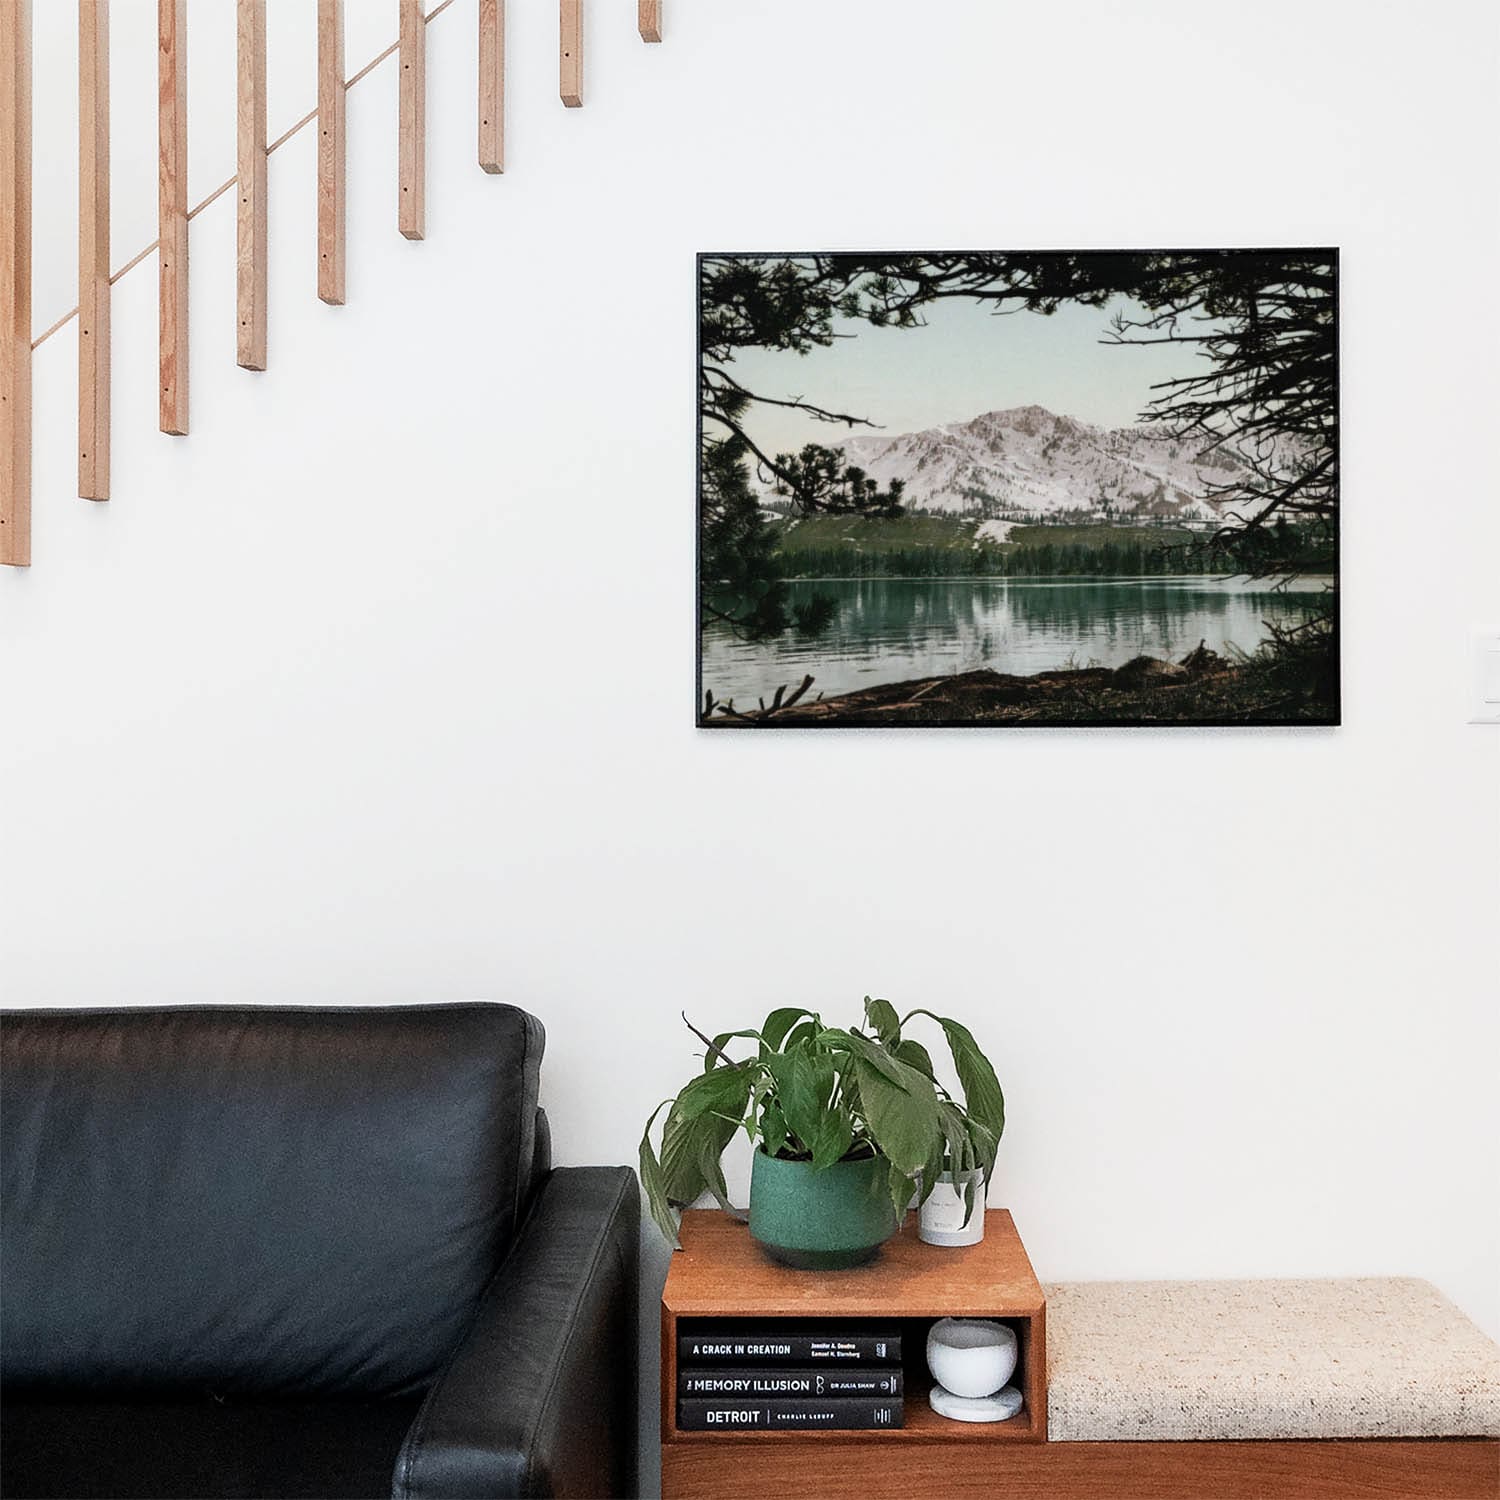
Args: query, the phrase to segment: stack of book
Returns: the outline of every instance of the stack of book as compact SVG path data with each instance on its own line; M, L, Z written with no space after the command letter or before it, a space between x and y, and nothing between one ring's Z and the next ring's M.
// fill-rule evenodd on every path
M902 1427L904 1416L900 1334L896 1330L862 1327L855 1332L833 1328L780 1331L773 1325L759 1331L725 1330L706 1325L678 1334L678 1429L685 1431L765 1429L781 1430L824 1429L861 1430Z

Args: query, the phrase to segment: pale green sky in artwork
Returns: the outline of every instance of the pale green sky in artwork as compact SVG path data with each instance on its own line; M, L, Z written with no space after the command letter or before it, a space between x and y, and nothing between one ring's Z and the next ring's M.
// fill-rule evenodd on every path
M1051 317L1026 311L997 316L981 304L958 298L923 309L926 326L909 329L876 329L865 323L838 320L835 331L855 335L804 356L759 350L741 351L730 368L735 378L759 394L781 398L800 397L827 408L866 417L888 436L969 420L986 412L1033 404L1107 429L1134 425L1151 398L1152 383L1202 371L1204 361L1182 345L1120 347L1101 343L1117 310L1137 315L1142 309L1120 297L1103 309L1064 303ZM806 442L832 443L847 435L874 431L819 422L799 412L759 405L747 415L747 429L756 443L770 453L796 450Z

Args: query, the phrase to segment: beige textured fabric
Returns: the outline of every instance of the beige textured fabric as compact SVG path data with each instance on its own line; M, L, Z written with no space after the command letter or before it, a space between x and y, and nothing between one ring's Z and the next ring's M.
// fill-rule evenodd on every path
M1047 1286L1048 1437L1066 1441L1482 1436L1500 1434L1500 1350L1430 1284L1414 1279L1061 1283Z

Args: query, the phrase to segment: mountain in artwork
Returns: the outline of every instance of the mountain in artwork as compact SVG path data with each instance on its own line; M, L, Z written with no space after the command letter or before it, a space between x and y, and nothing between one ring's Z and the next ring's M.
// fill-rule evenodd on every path
M903 503L908 510L1008 518L1079 518L1215 520L1223 506L1206 498L1215 488L1248 476L1248 465L1226 448L1205 453L1202 435L1183 437L1146 425L1107 430L1031 404L899 436L861 434L831 445L883 486L898 478L904 485Z

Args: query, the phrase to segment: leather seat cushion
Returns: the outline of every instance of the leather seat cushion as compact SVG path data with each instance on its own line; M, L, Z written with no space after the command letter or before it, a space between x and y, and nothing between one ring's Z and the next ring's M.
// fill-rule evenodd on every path
M414 1398L375 1402L243 1403L210 1399L162 1403L91 1403L6 1401L0 1491L7 1500L91 1500L95 1498L268 1497L370 1500L391 1495L395 1458L420 1401Z

